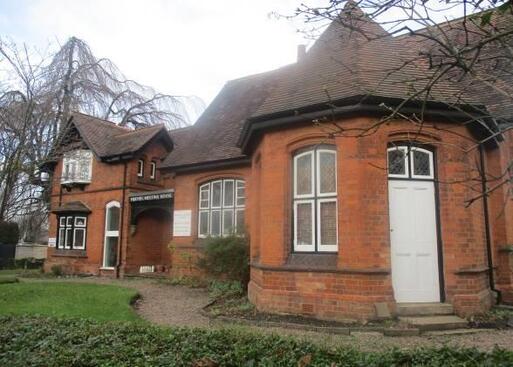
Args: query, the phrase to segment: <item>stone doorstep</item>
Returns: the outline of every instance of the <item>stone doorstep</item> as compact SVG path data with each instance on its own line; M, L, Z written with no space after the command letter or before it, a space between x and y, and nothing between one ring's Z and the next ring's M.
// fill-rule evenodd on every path
M467 320L466 320L454 315L440 315L438 316L427 316L405 317L399 317L399 320L411 326L411 327L420 329L420 331L449 330L466 328L468 324Z
M211 322L216 323L216 322L243 325L262 327L269 327L289 329L311 331L323 333L342 335L352 335L356 336L361 335L373 335L396 336L416 336L420 335L420 329L416 328L394 328L372 327L325 327L292 323L287 323L268 321L261 321L233 318L220 316L215 318L211 318Z
M398 303L396 306L397 316L427 316L450 315L454 315L454 310L452 304L446 303Z

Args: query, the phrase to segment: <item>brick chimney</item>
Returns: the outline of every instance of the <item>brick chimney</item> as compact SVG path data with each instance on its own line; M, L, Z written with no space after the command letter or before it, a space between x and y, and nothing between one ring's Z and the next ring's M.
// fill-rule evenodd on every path
M306 54L306 45L302 44L299 44L297 48L297 62L301 61L305 56Z

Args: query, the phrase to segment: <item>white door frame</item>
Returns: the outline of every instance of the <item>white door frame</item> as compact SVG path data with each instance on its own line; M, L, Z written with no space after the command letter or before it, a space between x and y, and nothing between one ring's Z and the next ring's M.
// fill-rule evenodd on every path
M395 297L398 302L445 302L445 295L443 271L443 255L441 243L441 236L439 214L439 209L438 186L436 182L436 173L435 156L434 151L410 144L402 144L387 149L387 157L390 161L391 156L390 151L400 151L404 153L404 159L402 163L403 169L391 169L391 162L388 162L388 184L389 188L388 192L389 208L390 242L390 250L392 274L391 274ZM397 183L403 181L405 189L414 189L432 191L433 198L432 204L428 202L428 206L433 208L433 239L434 243L433 254L433 262L436 273L432 280L434 283L433 287L437 287L436 296L433 294L431 300L425 300L421 295L418 300L404 300L405 297L398 296L398 292L396 288L397 280L394 281L394 266L394 246L392 237L392 206L391 197L393 196L391 182L395 184L397 190ZM429 169L425 168L415 167L416 159L414 159L414 153L417 158L424 158L429 157ZM423 256L424 254L416 255Z

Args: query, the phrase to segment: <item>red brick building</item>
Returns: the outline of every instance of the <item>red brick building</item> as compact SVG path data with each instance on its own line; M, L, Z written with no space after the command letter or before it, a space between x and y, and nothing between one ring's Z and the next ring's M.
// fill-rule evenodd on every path
M333 22L314 45L296 63L277 70L229 81L194 126L167 132L162 125L131 131L92 117L75 114L70 121L69 136L60 147L61 158L53 164L52 209L50 232L56 246L49 251L46 269L59 264L66 272L117 275L157 272L172 276L198 274L194 259L200 253L204 237L247 231L251 248L251 278L248 297L260 310L308 315L326 319L356 318L365 319L376 317L376 304L383 304L393 311L399 303L451 303L459 315L473 315L489 308L499 293L503 302L513 302L513 203L507 184L469 205L468 201L494 184L481 179L480 171L489 179L502 175L513 160L513 134L509 132L490 138L483 149L473 149L476 143L497 130L495 122L478 115L485 108L513 117L511 104L489 105L473 92L463 101L461 86L441 81L431 93L435 99L422 105L413 99L400 108L406 117L423 112L425 120L421 128L406 119L396 118L375 127L388 108L403 104L411 86L406 82L423 70L408 69L390 79L383 76L388 66L398 64L411 49L404 37L384 37L368 43ZM368 132L355 139L339 132ZM378 25L369 22L368 26L382 32ZM339 42L341 33L350 41Z

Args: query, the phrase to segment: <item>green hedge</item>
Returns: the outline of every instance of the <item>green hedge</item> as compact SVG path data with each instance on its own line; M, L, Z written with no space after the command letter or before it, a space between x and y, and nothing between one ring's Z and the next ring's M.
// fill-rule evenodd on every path
M209 274L219 278L239 281L245 289L249 280L249 245L247 237L232 235L224 237L213 237L207 238L204 248L203 255L198 261L198 265Z
M470 349L453 349L446 347L438 349L394 350L378 353L365 353L348 349L326 349L304 341L272 335L265 335L230 329L170 329L131 323L102 323L85 320L62 320L50 318L2 317L0 321L0 365L12 367L22 366L226 366L404 366L513 366L513 352L497 349L488 353Z

